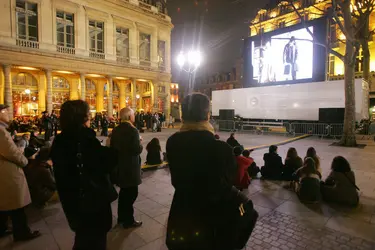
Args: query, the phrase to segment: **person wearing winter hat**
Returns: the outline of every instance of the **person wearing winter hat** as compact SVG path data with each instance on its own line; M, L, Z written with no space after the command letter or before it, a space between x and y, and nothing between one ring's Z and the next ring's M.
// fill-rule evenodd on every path
M8 106L0 103L0 237L10 233L7 223L8 221L8 217L11 217L13 228L13 237L14 241L23 241L33 239L41 235L39 231L31 231L28 225L27 218L24 209L31 201L30 195L26 179L22 167L26 166L28 162L27 158L22 153L13 141L10 134L6 129L9 123L9 115Z

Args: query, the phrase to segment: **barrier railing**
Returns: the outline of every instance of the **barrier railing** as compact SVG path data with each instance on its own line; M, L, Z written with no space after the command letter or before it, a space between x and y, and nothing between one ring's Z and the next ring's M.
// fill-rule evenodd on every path
M344 124L340 123L333 124L323 123L303 123L273 122L251 121L218 120L215 120L212 124L216 132L217 131L234 131L244 133L268 134L272 134L299 135L307 135L318 136L322 138L327 137L332 137L337 139L343 135ZM363 138L372 138L375 134L375 124L369 126L365 129L357 129L356 134L357 136L362 134Z
M328 124L310 123L292 123L291 126L291 133L293 133L295 135L301 135L305 134L324 137L326 136L329 136L330 130L329 126Z

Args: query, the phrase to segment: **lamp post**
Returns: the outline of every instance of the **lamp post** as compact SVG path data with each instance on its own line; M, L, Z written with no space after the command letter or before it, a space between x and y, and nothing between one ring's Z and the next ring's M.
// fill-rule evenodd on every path
M200 51L196 50L190 50L186 55L182 50L180 53L177 58L177 63L179 66L181 70L183 70L189 74L188 93L190 95L193 91L193 83L194 79L193 74L198 68L201 64L202 58Z

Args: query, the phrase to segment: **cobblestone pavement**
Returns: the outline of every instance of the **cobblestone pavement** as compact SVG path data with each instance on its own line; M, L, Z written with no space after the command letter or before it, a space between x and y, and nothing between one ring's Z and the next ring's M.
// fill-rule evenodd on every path
M347 208L325 203L307 206L301 203L293 192L284 188L286 182L276 181L253 180L248 190L243 191L253 202L260 217L252 236L249 241L246 249L375 249L375 144L371 142L365 142L369 145L363 149L342 148L329 146L333 141L308 138L279 147L279 154L284 158L289 147L295 147L302 157L309 146L314 146L317 150L320 157L324 177L328 175L331 161L335 155L342 155L348 158L355 172L358 185L361 189L360 205L356 208ZM143 182L139 187L139 196L135 204L135 219L143 221L143 227L131 230L126 230L115 226L108 235L108 250L167 250L165 243L166 223L174 190L171 185L169 169L154 170L143 173ZM69 227L59 202L52 202L42 210L38 210L31 208L27 210L31 227L42 231L42 237L26 243L13 243L11 236L0 239L0 250L71 250L74 236ZM248 135L237 135L239 141L247 147L275 143L286 139L282 136ZM145 144L157 136L161 141L161 146L165 149L165 143L172 130L155 134L149 133L142 134ZM262 157L266 150L257 150L251 154L259 165L263 164ZM112 204L114 226L117 219L117 201ZM220 133L222 138L226 138L229 133ZM141 159L145 159L145 152Z
M320 249L328 250L341 249L375 249L375 243L352 236L327 228L319 228L310 223L299 220L292 216L277 212L271 212L265 216L258 222L246 248L246 250L271 249L276 250L280 249L284 250L295 249L309 249L313 250Z

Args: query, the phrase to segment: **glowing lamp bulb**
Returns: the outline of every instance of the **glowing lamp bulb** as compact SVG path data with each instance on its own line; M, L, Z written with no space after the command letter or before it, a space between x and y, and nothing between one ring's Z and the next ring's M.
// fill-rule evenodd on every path
M178 55L177 60L177 64L181 67L183 67L185 63L185 57L183 53L182 52Z
M188 56L188 60L190 64L196 66L194 67L198 67L200 65L201 61L201 55L199 51L189 51Z
M31 93L30 89L26 89L25 92L26 94L30 94Z

